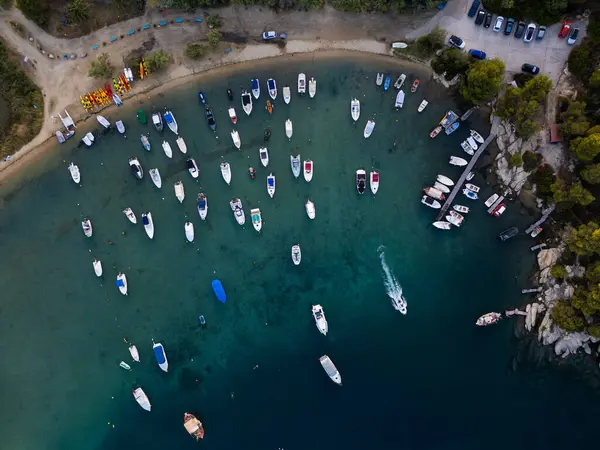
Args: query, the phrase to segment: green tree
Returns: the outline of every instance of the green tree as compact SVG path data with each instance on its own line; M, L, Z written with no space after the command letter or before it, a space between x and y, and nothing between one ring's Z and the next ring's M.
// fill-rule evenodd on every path
M210 30L206 35L209 44L212 48L216 48L220 42L222 37L222 35L219 31L215 30Z
M600 164L593 164L585 167L581 170L580 174L583 179L587 182L591 184L600 184Z
M216 14L214 15L210 15L206 20L208 25L210 29L217 29L221 28L223 24L223 20L220 15Z
M600 290L598 284L593 284L587 287L581 286L576 286L571 303L574 308L576 308L582 312L584 316L588 317L593 315L600 311Z
M593 64L590 64L592 57L590 50L586 45L580 45L573 48L570 53L568 59L568 68L571 73L585 83L590 77L594 69Z
M111 63L109 59L108 54L102 53L96 60L92 61L88 76L96 78L111 78L114 72L115 68Z
M567 272L564 266L560 265L554 265L551 270L550 272L553 277L558 280L562 280L566 278L567 276Z
M586 102L573 102L569 100L569 104L566 111L560 115L561 124L560 127L563 137L568 138L575 136L583 136L588 129L590 124L585 115L586 106Z
M515 130L519 137L525 138L525 139L540 131L540 127L534 120L539 111L539 104L536 100L525 101L520 103L518 107L514 118L515 120Z
M198 60L203 58L206 54L208 50L207 46L199 44L187 44L185 50L185 54L188 58Z
M592 134L586 137L579 137L570 143L569 150L575 154L578 159L585 162L589 162L593 161L598 154L600 154L600 134Z
M590 221L589 223L583 224L576 228L570 227L566 229L565 241L569 249L578 255L589 255L600 254L600 227L594 222Z
M522 156L523 160L523 164L524 170L528 171L529 172L535 169L539 163L540 159L542 158L538 155L529 151L526 151Z
M553 198L553 188L555 184L556 180L556 176L551 166L544 164L537 169L532 176L532 181L535 182L537 195L541 198L547 200L547 201Z
M551 89L553 84L550 78L545 75L540 75L533 78L527 82L523 88L523 96L529 100L533 100L539 102L546 98L547 95Z
M515 116L522 99L523 90L519 88L509 84L503 96L499 99L498 106L498 113L502 118L506 119L510 119Z
M50 9L48 5L47 0L17 0L17 6L23 13L26 17L34 21L38 25L43 27L47 24L49 15Z
M600 324L594 324L587 327L586 330L590 335L596 338L600 338Z
M578 204L584 206L586 206L595 200L594 196L589 191L583 187L581 183L577 182L568 187L562 181L557 181L552 188L554 192L553 198L556 203L567 203Z
M170 61L170 55L166 52L164 50L160 49L145 58L146 63L149 71L151 73L159 72L165 69L169 65Z
M561 328L567 331L574 332L583 330L585 326L585 322L583 317L580 312L573 308L569 302L565 300L558 300L556 303L551 315L555 323Z
M509 161L509 166L512 167L520 167L522 164L523 166L523 160L520 154L519 153L515 153L511 155Z
M91 10L90 5L87 0L71 0L67 5L67 18L70 23L74 24L78 24L84 22L89 19Z
M596 125L590 128L586 131L586 135L597 134L597 133L600 134L600 125Z
M439 74L445 74L445 78L449 80L453 79L457 74L465 74L470 64L468 56L463 52L455 48L449 50L444 52L438 57L432 61L431 65L434 71Z
M480 60L473 64L469 69L461 91L464 98L476 104L483 103L495 96L498 92L500 88L500 84L503 78L505 67L504 63L498 59L492 59L488 60Z

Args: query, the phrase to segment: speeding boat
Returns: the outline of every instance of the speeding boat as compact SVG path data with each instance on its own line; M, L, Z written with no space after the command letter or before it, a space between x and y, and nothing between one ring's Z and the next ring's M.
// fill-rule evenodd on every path
M384 86L383 84L384 91L385 91L389 90L391 83L391 78L390 76L386 76L384 82Z
M298 93L301 94L305 94L306 92L306 75L303 73L299 73L298 78Z
M97 115L96 117L98 122L106 129L110 128L110 123L106 118L101 115Z
M71 162L68 167L72 180L76 183L80 183L80 172L78 166Z
M366 188L366 174L365 170L360 169L356 171L356 187L358 194L362 194L361 195L365 192Z
M272 173L267 177L267 189L268 195L272 198L273 198L276 188L276 180Z
M376 80L376 84L377 86L381 86L383 84L384 74L382 73L377 73Z
M299 154L295 157L291 155L290 154L290 159L291 169L295 178L298 178L300 174L301 168L301 163L300 154Z
M295 265L299 265L301 262L301 251L300 246L297 244L292 246L291 253L292 260L294 264Z
M147 136L145 135L141 135L140 140L143 146L144 150L149 151L151 150L151 145Z
M394 107L397 108L402 108L404 103L405 95L404 91L402 89L398 91L395 102Z
M354 98L351 102L351 116L352 118L355 122L359 120L360 114L360 102L358 99Z
M163 120L161 114L158 112L153 112L152 117L152 121L154 126L157 131L162 132L163 128Z
M197 209L201 220L206 220L208 206L207 208L207 199L204 193L199 193L197 199Z
M374 195L377 193L379 186L379 173L375 171L371 171L370 174L370 187L371 191Z
M124 209L123 212L128 219L131 223L135 224L137 223L137 219L134 213L131 208L128 207Z
M286 137L287 135L288 139L292 139L291 138L293 134L293 128L292 121L289 119L287 119L285 123L285 127Z
M422 198L421 203L434 209L440 209L441 205L438 201L427 195L424 195Z
M375 121L369 119L366 124L364 131L364 138L369 138L371 135L374 129L375 125Z
M162 181L160 173L157 167L149 170L150 177L157 188L161 188L162 186Z
M450 193L450 188L445 185L444 184L437 181L434 184L434 189L436 189L446 194Z
M233 92L232 90L228 88L227 91L227 95L229 100L232 101L233 99Z
M310 98L314 98L316 94L317 83L314 77L311 77L310 81L309 79L309 96Z
M129 351L132 358L134 362L140 362L140 359L138 350L136 346L134 345L130 345L129 347Z
M267 81L267 86L269 94L272 100L275 100L277 96L277 89L276 82L274 79L270 78Z
M126 133L125 132L125 128L124 124L122 120L120 120L115 123L115 124L119 133L122 134Z
M97 259L94 259L93 262L93 268L95 273L97 277L101 277L103 273L103 270L101 261Z
M239 150L241 146L241 142L239 134L237 130L233 130L232 132L231 130L231 137L235 147Z
M231 181L231 168L229 163L228 162L224 162L220 164L220 166L221 174L225 182L229 185Z
M194 228L193 223L189 222L185 222L184 227L185 234L186 238L190 243L194 241Z
M256 231L260 232L262 228L262 221L261 212L259 208L255 208L250 211L253 227L254 227Z
M178 126L174 116L172 112L170 111L165 111L164 115L164 119L168 127L171 131L177 135L178 133Z
M472 129L470 131L471 136L479 143L482 144L484 143L484 138L476 131Z
M303 166L303 174L305 181L309 182L312 180L313 176L313 161L311 160L305 160Z
M142 223L144 227L146 233L150 239L153 239L154 235L154 226L151 213L149 212L147 213L142 213L141 218L142 216Z
M315 320L316 325L318 329L323 335L327 335L328 329L328 325L323 309L321 305L312 305L312 313Z
M183 138L182 137L178 137L176 141L178 147L183 154L186 154L187 152L187 146Z
M239 225L244 225L245 223L245 215L242 204L241 200L239 198L235 198L230 201L230 206L233 212L234 216L236 220Z
M151 405L149 400L142 388L137 388L132 391L135 399L136 401L144 410L149 411L151 410Z
M207 101L205 96L203 92L199 90L198 95L199 100L202 104L206 105Z
M501 313L491 312L483 315L477 319L476 324L478 326L486 326L491 325L498 322L501 318Z
M459 128L460 122L455 122L446 128L445 129L445 134L449 135L453 133L455 130Z
M220 280L213 280L211 284L214 292L217 298L221 303L225 303L226 301L226 294L224 289Z
M179 201L181 203L182 203L185 197L184 186L182 182L178 180L178 182L174 184L174 188L176 197Z
M199 439L203 439L204 435L204 429L202 423L193 415L186 412L184 415L184 426L189 435L194 438L198 441Z
M469 163L464 159L459 157L453 156L451 156L449 162L449 164L461 167L461 166L465 166Z
M394 88L397 89L401 89L401 88L404 83L406 79L406 76L403 72L398 78L394 84Z
M246 91L244 91L241 95L241 101L244 112L249 116L252 111L252 96Z
M476 193L478 193L480 191L480 187L477 186L473 184L469 183L468 183L464 185L466 186L465 187L470 190Z
M472 156L473 154L474 156L474 151L467 140L464 140L460 145L464 152Z
M452 186L455 184L451 178L450 180L450 178L440 174L437 175L437 180L447 186Z
M85 219L81 222L83 231L85 236L87 237L91 237L93 233L93 230L91 220L87 218L83 218Z
M258 100L260 96L260 83L258 79L252 79L251 82L251 91L254 98Z
M287 85L283 87L283 97L284 101L286 104L290 104L291 98L291 90L289 86Z
M126 276L124 273L120 272L117 276L116 281L116 285L122 295L128 295L128 285L127 281Z
M411 92L414 93L416 92L419 86L420 82L420 80L416 78L411 87Z
M422 190L427 194L427 195L437 200L443 200L446 198L445 197L444 193L437 189L432 187L427 187Z
M235 110L233 106L230 106L229 110L228 108L228 113L232 123L235 124L237 123L237 118Z
M186 166L189 172L193 178L198 178L199 174L199 170L195 160L193 159L195 158L189 158L186 163Z
M212 131L216 131L216 121L213 113L211 108L207 105L205 108L205 116L209 127Z
M487 208L491 207L498 199L499 197L499 195L495 193L489 197L484 203Z
M158 365L163 372L168 372L168 362L164 348L164 346L160 343L155 343L153 340L153 351Z
M142 167L137 158L131 158L129 161L129 165L131 169L132 172L136 178L141 180L143 177L143 171Z
M266 147L263 147L259 149L259 157L261 162L264 167L267 167L269 163L269 156L268 151Z
M468 189L463 189L462 191L464 195L468 198L472 200L477 200L478 198L477 194L474 192Z
M470 209L471 208L461 205L456 204L458 205L453 205L453 209L458 212L465 214L465 213L469 213Z
M163 149L165 154L168 158L172 158L173 154L172 155L172 150L170 145L167 141L163 141L162 146Z
M420 104L418 108L418 109L419 114L421 112L427 107L428 103L428 101L427 100L423 100Z
M314 203L309 200L307 200L307 202L305 204L305 209L308 216L311 220L315 219L316 215L316 213Z
M91 147L95 140L94 135L90 132L89 132L82 138L82 142L88 147Z
M442 130L444 128L440 125L438 125L431 131L429 135L431 139L435 138Z
M443 230L450 230L452 226L451 223L444 221L437 221L432 223L432 225L437 228Z
M331 380L340 386L342 386L342 381L341 376L339 372L331 360L327 355L323 355L319 360L323 368Z

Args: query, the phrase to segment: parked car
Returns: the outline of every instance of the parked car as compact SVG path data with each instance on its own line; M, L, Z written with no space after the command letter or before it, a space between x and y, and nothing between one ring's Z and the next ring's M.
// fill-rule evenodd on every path
M487 28L489 28L491 25L493 17L493 14L488 12L486 15L484 23L484 27Z
M501 30L504 20L505 19L501 16L498 16L497 18L494 26L493 29L494 32L498 32Z
M524 42L530 42L533 40L535 33L536 29L536 25L534 23L530 23L527 27L524 38L523 37Z
M572 23L567 21L564 21L562 25L562 27L558 35L559 38L565 38L568 36L572 26Z
M567 43L568 45L572 45L577 41L579 32L579 28L573 28L570 33L568 38Z
M263 32L262 35L263 40L272 40L277 38L277 33L274 31L265 31L267 32Z
M526 28L526 24L524 22L520 21L517 25L515 30L514 37L519 39L523 37Z
M474 49L470 49L468 52L469 55L476 59L480 59L481 60L486 59L487 54L483 51Z
M538 31L536 36L536 40L542 40L545 34L546 30L546 26L543 26L543 25L538 28Z
M504 33L505 35L509 35L512 33L515 21L513 18L508 18L504 29Z
M482 24L484 20L486 15L486 11L482 9L477 13L477 16L475 20L475 24L477 25L481 25Z
M533 74L533 75L537 75L540 71L539 67L536 66L528 63L524 63L526 64L523 64L521 69L523 72L527 72Z
M466 44L465 43L462 39L454 35L451 35L448 41L448 44L462 50L463 49L464 49Z
M468 17L474 17L476 14L481 2L479 1L481 0L474 0L468 12Z

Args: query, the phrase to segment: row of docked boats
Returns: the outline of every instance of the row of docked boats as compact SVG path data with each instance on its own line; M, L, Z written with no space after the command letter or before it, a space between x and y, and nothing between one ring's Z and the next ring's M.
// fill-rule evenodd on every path
M297 80L297 90L298 94L305 94L307 85L306 78L306 74L299 72ZM278 94L277 85L276 81L272 78L267 79L267 90L271 99L275 100ZM261 94L260 84L260 80L257 78L251 80L251 91L254 98L258 100ZM308 83L308 89L310 98L315 97L317 85L315 77L311 77ZM284 102L288 105L291 101L291 90L289 84L283 87L283 94Z

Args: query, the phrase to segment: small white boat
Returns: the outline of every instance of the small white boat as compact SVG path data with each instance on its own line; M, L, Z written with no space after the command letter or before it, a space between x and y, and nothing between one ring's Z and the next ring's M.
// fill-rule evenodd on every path
M462 191L464 195L468 198L472 200L477 200L478 198L478 194L468 189L463 189Z
M253 227L254 227L256 231L260 232L262 228L262 221L261 212L259 208L255 208L250 211Z
M305 209L308 216L311 220L315 219L316 215L316 213L314 203L309 200L307 200L307 202L305 204Z
M225 182L229 185L230 185L231 179L231 168L229 163L227 162L222 162L220 166L221 174Z
M231 137L235 147L239 150L241 146L241 142L238 131L234 130L232 131L231 132Z
M443 200L446 198L445 197L444 193L437 189L432 187L427 187L422 190L427 194L427 195L437 200Z
M298 78L298 93L301 94L305 94L306 92L306 77L304 73L299 73Z
M267 80L267 84L269 95L273 101L274 100L275 100L277 96L277 90L276 81L271 78Z
M472 129L470 131L471 136L479 143L483 144L484 142L484 140L482 136L476 131Z
M163 128L163 122L161 114L158 112L153 112L152 117L152 122L158 132L162 132Z
M187 152L187 146L183 138L182 137L178 137L176 141L178 147L183 154L186 154Z
M141 135L140 140L144 148L144 150L149 151L150 151L151 147L150 141L146 135Z
M120 367L126 370L130 371L131 369L131 368L128 364L123 361L122 360L119 364Z
M312 305L312 313L315 320L316 325L319 331L324 335L326 335L328 331L328 325L323 309L321 305Z
M394 49L400 49L407 48L408 46L408 44L403 42L394 42L391 47Z
M197 199L197 209L201 220L206 220L208 207L207 204L207 199L204 193L199 193Z
M170 145L167 141L163 141L162 146L164 152L168 158L172 158L172 150Z
M394 84L394 88L397 89L401 89L401 88L405 81L407 76L403 73L398 77L398 78Z
M110 128L110 123L106 118L101 115L97 115L96 117L98 122L105 128L107 129Z
M92 147L91 146L94 142L95 139L93 134L90 132L89 132L82 138L82 142L88 147Z
M300 247L297 243L296 245L292 246L291 253L292 260L294 264L295 265L299 265L301 262L301 251Z
M498 322L501 318L503 316L499 313L494 312L490 312L483 315L477 319L476 324L478 326L486 326L491 325Z
M468 181L470 181L474 178L475 174L475 173L471 171L470 173L469 171L469 175L468 173L466 179Z
M266 147L261 147L259 150L259 157L261 162L264 167L267 167L269 163L269 156L268 151Z
M254 98L258 100L260 96L260 84L259 79L252 79L251 82L251 91Z
M373 194L376 194L378 190L379 186L379 173L375 171L371 171L370 174L370 188Z
M239 198L235 198L230 201L230 206L234 214L234 216L236 220L239 225L244 225L245 223L245 215L242 204L241 200Z
M115 123L115 124L119 133L122 134L126 133L125 132L125 127L123 122L121 121L123 120L120 120Z
M446 185L447 186L453 186L455 183L449 178L443 175L439 174L437 176L437 181L438 181Z
M176 197L179 201L181 203L182 203L185 197L184 186L182 182L178 180L178 182L174 184L174 188Z
M472 136L469 136L466 141L473 150L477 150L478 148L478 146L475 140Z
M101 277L103 273L103 269L101 261L97 259L94 259L93 262L93 268L95 273L97 277Z
M114 93L113 95L112 93L112 98L116 106L121 106L123 102L122 101L122 100L118 94ZM126 70L123 72L126 73Z
M438 190L446 194L450 193L450 191L449 187L440 182L436 181L433 186L433 188Z
M92 224L90 219L85 218L81 223L84 234L87 237L91 237L93 233L93 229Z
M76 183L80 183L80 172L78 166L71 162L68 167L72 180Z
M422 198L421 203L434 209L440 209L441 205L438 201L431 197L425 194Z
M246 91L245 91L241 94L241 98L242 106L244 111L248 116L251 114L252 110L252 98L251 94Z
M268 195L272 198L273 198L275 193L276 187L276 181L275 177L271 172L267 178L267 189Z
M473 184L469 183L468 183L464 185L466 186L465 187L470 190L476 193L478 193L480 190L481 189L477 186Z
M144 410L149 411L151 410L151 405L149 400L142 388L138 388L133 390L133 394L136 401Z
M312 180L313 176L314 165L312 160L305 160L303 166L303 174L305 181L309 182Z
M231 120L233 124L236 124L237 122L237 116L235 110L233 106L232 106L228 109L228 113Z
M126 276L124 273L120 272L117 276L116 281L116 285L122 295L128 295L128 285L127 281Z
M186 222L184 226L185 234L186 238L190 243L194 241L194 228L193 223L189 222Z
M405 98L405 94L403 90L401 89L397 94L395 101L394 107L397 108L403 108L403 106Z
M377 73L376 80L376 84L377 86L381 86L383 82L384 76L384 74L382 73Z
M128 218L131 223L135 224L137 223L137 219L134 213L131 208L128 207L124 209L123 212L127 218Z
M299 154L295 157L291 155L290 154L290 159L291 169L295 178L298 178L300 174L301 168L301 163L300 154Z
M465 159L454 156L451 156L449 162L451 165L460 166L458 167L465 166L469 163L465 160Z
M288 104L290 103L291 99L291 91L290 87L286 85L283 89L283 98L285 103Z
M375 121L373 120L368 120L364 129L364 138L366 138L370 137L374 129L375 125Z
M286 137L287 135L288 139L292 139L291 138L293 134L293 128L292 121L289 119L287 119L285 123L285 127Z
M484 202L486 207L488 208L490 207L498 200L499 196L499 195L495 193L491 196ZM468 188L468 185L465 186ZM476 190L475 192L477 192Z
M160 189L162 186L162 181L160 173L158 168L153 168L155 169L150 169L149 172L151 178L156 187Z
M341 386L342 382L341 376L339 372L331 360L327 355L324 355L318 359L325 371L332 381Z
M140 359L138 350L136 346L134 345L130 345L129 347L129 351L132 358L134 362L140 362Z
M142 213L142 223L144 227L146 233L150 239L153 239L154 235L154 226L152 216L150 212L146 213Z
M474 151L467 140L464 140L460 145L464 152L472 156L473 154L474 156Z
M423 100L420 104L418 108L418 112L420 113L421 112L427 107L429 101Z
M177 135L178 133L178 126L174 116L172 112L170 111L165 111L164 115L165 123L166 121L168 127L171 131Z
M360 114L360 102L358 99L354 98L351 102L351 116L352 118L355 122L359 120Z
M193 158L189 158L186 163L187 168L189 172L193 178L198 178L199 174L199 169L196 162Z
M316 89L317 85L316 81L314 77L311 77L310 81L309 79L309 96L310 98L314 98L316 94Z
M465 213L469 213L470 209L471 208L461 205L453 205L453 209L456 211L464 214Z
M454 218L461 222L461 224L464 219L464 216L457 211L453 210L450 210L449 212L449 216ZM450 222L452 222L451 220Z
M457 227L460 227L462 224L462 220L461 220L457 217L450 215L446 215L445 217L448 222ZM456 211L452 211L450 212L454 212ZM464 216L459 216L462 217Z
M165 351L164 346L160 343L155 343L153 340L153 351L159 368L165 372L168 372L168 362Z
M435 221L437 222L433 222L433 226L439 229L444 230L450 230L452 226L451 223L444 221Z

